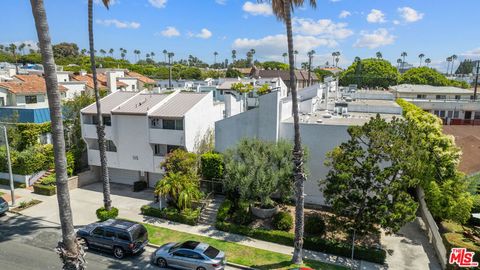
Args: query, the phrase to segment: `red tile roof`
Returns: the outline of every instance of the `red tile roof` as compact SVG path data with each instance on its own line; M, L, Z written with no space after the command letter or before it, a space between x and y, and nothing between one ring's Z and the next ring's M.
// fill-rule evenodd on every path
M0 82L0 87L7 89L12 93L17 94L45 94L47 89L46 84L44 78L38 75L15 75L16 81L4 82ZM67 89L64 86L58 84L58 90L64 93Z
M156 82L156 81L145 76L141 74L134 72L131 71L127 72L127 74L129 77L137 78L136 79L146 84L155 84Z
M76 75L72 76L73 80L85 82L87 86L88 87L92 89L94 88L93 80L93 76L92 74L88 74L84 76L80 75ZM106 89L108 88L107 83L107 78L105 74L97 74L97 79L98 85L97 85L99 89ZM117 80L117 87L126 87L129 85L124 83Z

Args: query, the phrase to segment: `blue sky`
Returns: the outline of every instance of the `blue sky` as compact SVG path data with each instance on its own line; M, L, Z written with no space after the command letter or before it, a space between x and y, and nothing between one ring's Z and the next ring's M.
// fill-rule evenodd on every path
M403 50L409 54L407 61L418 64L418 54L423 53L432 60L433 66L445 69L445 58L455 53L461 58L480 58L480 36L474 32L478 20L475 11L480 9L480 1L466 0L317 0L317 9L311 9L308 5L294 12L295 47L300 53L298 63L306 58L306 51L313 49L317 52L313 62L318 65L331 60L330 54L333 50L342 52L340 66L347 66L357 56L370 57L380 50L385 58L395 62ZM213 51L219 52L218 59L230 58L232 49L236 49L240 58L253 47L256 51L255 59L284 61L281 55L286 50L284 25L275 19L268 6L260 5L254 0L115 0L109 11L97 3L95 7L96 50L114 48L117 54L120 47L128 49L128 58L133 60L133 49L139 49L143 54L154 51L157 58L163 57L163 49L175 52L175 58L186 57L191 54L201 58L208 62L213 62ZM54 43L65 41L77 43L82 49L88 46L87 22L87 0L45 0L51 33ZM0 44L29 41L36 42L36 35L29 0L2 0L2 14L0 22L4 27L0 36Z

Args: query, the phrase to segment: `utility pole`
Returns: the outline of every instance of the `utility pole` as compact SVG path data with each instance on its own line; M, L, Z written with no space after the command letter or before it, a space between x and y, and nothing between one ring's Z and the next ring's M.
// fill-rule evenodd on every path
M3 126L4 135L6 147L7 157L9 173L10 182L10 186L12 202L12 206L15 205L14 185L13 181L13 177L11 163L10 152L9 145L8 141L7 130L6 126Z
M477 97L477 92L478 82L480 70L480 59L478 62L477 60L476 70L476 74L474 90L474 101L476 101Z

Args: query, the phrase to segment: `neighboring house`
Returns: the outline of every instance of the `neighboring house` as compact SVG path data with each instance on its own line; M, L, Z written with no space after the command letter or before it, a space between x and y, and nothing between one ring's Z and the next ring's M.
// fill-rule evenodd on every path
M166 94L143 91L138 93L132 92L119 91L104 97L101 101L107 144L107 155L110 177L112 182L132 185L135 181L144 180L148 182L149 186L153 187L157 181L163 177L163 170L159 165L164 161L167 154L175 149L180 148L190 151L196 151L196 145L208 132L214 128L214 122L222 118L222 107L214 105L211 93L201 93L176 91ZM82 128L82 135L88 147L88 161L94 171L98 171L100 164L96 126L97 120L95 103L81 110Z
M50 117L48 105L48 101L45 81L43 77L36 75L15 75L12 81L0 83L0 121L24 122L41 123L50 121ZM65 98L68 89L61 85L58 88L61 93L62 98Z
M251 78L263 78L265 79L270 78L281 78L290 92L290 74L289 70L263 70L259 69L254 66L251 70L250 75ZM295 75L297 90L319 83L320 81L314 72L310 72L310 83L308 80L308 71L302 70L295 70Z
M337 91L336 84L314 85L299 91L300 131L303 145L308 149L309 157L306 163L306 168L309 173L305 184L306 204L325 205L325 200L323 194L320 190L318 180L324 179L329 170L324 164L327 153L337 146L349 139L347 130L349 126L362 125L378 114L387 120L396 117L401 117L402 111L401 107L395 103L393 95L387 92L360 93L350 94ZM222 152L229 148L233 147L243 138L257 138L269 141L287 140L293 143L294 134L291 96L285 97L278 90L268 94L260 96L258 107L219 121L215 122L215 147L217 151Z
M473 96L474 94L472 90L448 86L415 85L403 84L390 87L390 91L394 94L396 98L401 98L413 103L424 110L436 115L444 121L444 124L451 125L480 125L480 100L473 100Z

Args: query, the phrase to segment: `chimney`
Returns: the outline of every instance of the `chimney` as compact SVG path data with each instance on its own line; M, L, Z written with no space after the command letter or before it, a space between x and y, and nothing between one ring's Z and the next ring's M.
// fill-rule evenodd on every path
M107 86L109 89L110 93L118 92L117 91L117 75L115 72L109 71L106 73L107 81Z

